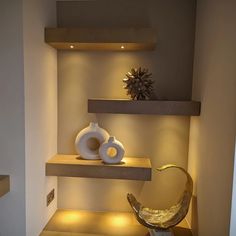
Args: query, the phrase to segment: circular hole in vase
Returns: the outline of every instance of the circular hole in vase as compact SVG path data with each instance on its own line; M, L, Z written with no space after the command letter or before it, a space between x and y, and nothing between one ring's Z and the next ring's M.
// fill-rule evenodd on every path
M111 158L112 158L116 157L117 153L117 152L116 148L112 147L109 147L107 150L107 155Z
M100 143L98 139L94 138L89 138L87 141L87 146L90 151L94 152L98 152L99 146L100 148Z

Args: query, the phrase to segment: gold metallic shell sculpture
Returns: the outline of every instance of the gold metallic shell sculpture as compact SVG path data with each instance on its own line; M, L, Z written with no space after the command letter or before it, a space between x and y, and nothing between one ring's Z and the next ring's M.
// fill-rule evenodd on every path
M147 69L142 69L140 66L138 69L134 68L130 69L132 70L126 74L126 78L123 79L123 81L126 85L125 84L124 88L127 89L127 95L130 95L133 100L146 100L150 99L153 94L153 84L154 82L151 77L153 75L147 71L149 70Z
M181 167L174 165L169 164L161 167L162 168L157 168L158 171L162 171L171 168L175 168L179 169L186 175L187 179L186 186L185 184L185 189L178 202L174 205L168 209L162 210L157 210L148 208L141 205L132 194L128 194L127 197L128 200L139 223L145 226L150 229L152 229L156 232L160 231L167 230L175 226L182 221L188 212L189 206L191 200L193 188L193 182L191 177L188 172ZM154 233L150 235L155 235Z

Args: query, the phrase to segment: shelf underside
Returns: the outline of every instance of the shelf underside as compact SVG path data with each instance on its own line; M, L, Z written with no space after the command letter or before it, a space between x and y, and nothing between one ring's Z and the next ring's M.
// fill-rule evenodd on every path
M136 101L130 100L122 100L116 99L118 100L100 99L88 99L88 113L103 113L126 114L139 114L162 115L168 115L191 116L200 116L200 109L201 103L196 101L169 101L151 100L145 101L147 100L140 100Z
M75 177L94 178L117 179L134 180L151 181L151 164L149 158L132 158L126 157L123 159L121 164L112 165L108 164L104 164L101 160L86 160L82 159L77 155L56 155L46 163L46 176L52 176Z
M129 51L150 50L154 50L156 43L156 38L155 34L153 30L148 28L129 28L107 29L93 29L61 28L45 28L45 42L57 49L76 50L92 50L119 51Z
M10 177L7 175L0 175L0 197L1 197L10 191Z
M148 232L146 228L139 224L136 220L133 214L129 212L94 212L84 211L62 210L57 210L57 211L48 223L43 231L40 236L80 236L143 236L147 236ZM181 224L174 228L175 236L191 236L191 231L189 230L185 221L184 220Z

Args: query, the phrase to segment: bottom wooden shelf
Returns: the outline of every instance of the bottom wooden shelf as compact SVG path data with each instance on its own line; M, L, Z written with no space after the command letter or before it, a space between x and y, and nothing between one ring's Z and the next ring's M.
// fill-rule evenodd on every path
M10 191L10 177L7 175L0 175L0 197L1 197Z
M133 214L129 212L94 212L84 211L62 210L57 210L57 211L48 223L43 231L39 236L106 236L148 236L148 230L137 222ZM174 230L175 236L191 236L192 234L185 221L182 221Z

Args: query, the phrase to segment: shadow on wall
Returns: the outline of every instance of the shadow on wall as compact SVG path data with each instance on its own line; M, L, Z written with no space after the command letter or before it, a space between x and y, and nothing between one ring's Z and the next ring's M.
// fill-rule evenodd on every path
M197 198L198 197L194 196L192 198L192 210L191 214L192 224L191 226L193 235L196 236L198 236L198 213L197 202Z
M177 227L174 228L173 231L174 229L174 234L177 235L192 236L191 230L189 229L177 226Z

